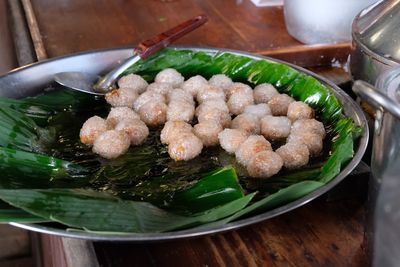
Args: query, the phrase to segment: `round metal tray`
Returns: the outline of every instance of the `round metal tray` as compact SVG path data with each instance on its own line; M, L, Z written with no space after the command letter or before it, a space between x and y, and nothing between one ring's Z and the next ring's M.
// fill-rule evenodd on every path
M265 60L289 65L301 72L314 77L329 88L332 93L337 97L343 106L345 115L353 118L356 123L364 128L364 133L355 147L355 153L353 158L341 172L329 183L304 197L275 209L244 219L239 220L217 227L198 227L185 230L162 233L143 233L124 235L101 234L85 232L71 232L64 228L49 227L41 224L31 224L11 223L12 225L33 231L67 237L104 241L119 241L142 242L161 241L195 237L222 232L246 226L269 219L297 208L311 201L334 187L348 175L359 163L366 149L369 135L365 116L360 108L346 93L331 82L303 68L274 59L238 51L222 49L187 47L175 47L175 49L188 49L213 53L218 52L227 52L259 60ZM0 77L0 96L19 98L37 94L53 83L53 74L65 71L82 71L96 73L103 73L112 68L119 62L133 54L133 50L126 48L111 49L87 52L56 58L27 66L14 70L5 75Z

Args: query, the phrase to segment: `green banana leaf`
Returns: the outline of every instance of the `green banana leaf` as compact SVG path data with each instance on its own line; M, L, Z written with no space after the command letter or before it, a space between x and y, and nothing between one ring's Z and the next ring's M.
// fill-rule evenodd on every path
M20 189L18 190L0 190L0 198L14 206L18 207L40 217L49 219L70 226L96 231L140 232L162 232L191 227L224 218L241 210L248 204L255 193L247 195L223 205L189 217L170 213L151 204L145 202L129 201L124 201L105 193L89 190L72 189L32 190Z
M199 74L207 78L219 73L224 73L236 81L244 82L253 86L266 82L273 84L279 90L311 105L328 130L325 152L304 170L284 171L270 179L256 182L246 177L246 172L218 150L207 150L194 160L186 163L174 163L168 156L164 146L159 141L158 131L153 131L144 145L131 150L125 155L113 161L106 161L97 157L86 147L79 144L78 137L79 129L84 120L94 114L105 114L109 110L102 100L77 92L56 90L46 94L21 100L0 100L0 107L9 112L15 112L30 127L13 127L18 123L5 116L8 130L0 133L0 140L4 139L5 147L36 153L47 153L49 157L66 162L55 164L60 167L54 175L53 165L46 165L41 170L43 175L30 174L24 170L41 163L32 159L24 162L22 155L0 166L10 172L9 179L13 186L7 186L0 190L0 198L14 206L46 220L50 219L78 229L102 232L159 232L191 227L198 225L206 226L223 224L237 219L273 209L302 197L319 188L334 178L352 157L354 142L362 133L360 128L342 114L342 106L334 95L319 81L286 65L225 53L209 53L184 50L166 49L144 62L133 65L125 74L138 73L150 82L160 70L170 67L175 68L187 78ZM55 182L49 184L50 189L43 190L31 183L29 177L35 180L67 181L65 185ZM79 174L78 180L58 174ZM49 136L57 136L56 140L41 137L43 130ZM210 174L211 171L230 164L235 168L228 167ZM110 213L100 214L99 210L104 205ZM235 169L239 172L240 182L246 189L242 190L236 175ZM11 171L21 157L21 167ZM255 198L253 194L242 195L251 191L258 192ZM49 179L52 175L61 179ZM38 142L40 150L34 147ZM16 134L19 142L14 141ZM152 217L158 218L153 222Z

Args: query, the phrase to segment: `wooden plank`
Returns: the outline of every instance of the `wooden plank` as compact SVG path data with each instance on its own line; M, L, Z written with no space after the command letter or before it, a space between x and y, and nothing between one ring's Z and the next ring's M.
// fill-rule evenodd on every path
M0 253L0 259L4 259L14 257L29 256L31 252L30 245L29 235L27 231L8 225L0 225L0 242L1 246Z
M8 0L8 4L10 9L10 17L11 23L10 25L14 44L17 61L19 66L26 65L36 61L36 57L34 51L29 31L26 23L23 9L21 5L20 1Z
M30 0L20 0L22 1L22 5L25 13L26 20L30 33L31 38L33 43L33 47L34 47L37 60L40 61L47 58L47 52L46 52L40 31L38 27L37 20Z
M312 266L336 266L359 267L368 266L367 258L362 246L364 229L362 224L365 214L362 200L352 199L330 202L321 199L291 212L264 222L226 233L193 239L149 244L110 243L98 242L94 244L101 266L132 266L129 264L135 263L139 266L222 266Z
M17 65L17 61L15 56L14 49L9 26L10 21L9 20L9 13L7 9L7 1L0 1L0 37L1 35L0 42L0 75L16 67Z

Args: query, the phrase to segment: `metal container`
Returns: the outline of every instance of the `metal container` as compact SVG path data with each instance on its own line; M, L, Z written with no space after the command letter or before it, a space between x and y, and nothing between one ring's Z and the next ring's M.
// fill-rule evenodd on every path
M400 191L400 86L400 66L390 71L386 72L378 78L376 85L376 89L367 83L360 81L355 82L353 89L360 97L377 108L374 131L372 159L371 164L372 177L369 188L369 217L366 236L369 249L372 254L373 266L399 266L400 260L400 203L399 199Z
M354 80L364 80L374 85L379 75L385 71L399 65L400 61L400 0L387 0L381 1L365 9L355 17L352 27L352 51L350 61L350 70Z
M330 190L340 182L356 167L364 153L368 142L368 134L366 118L360 108L346 93L331 82L305 69L273 59L237 51L221 49L209 49L190 47L175 48L177 49L190 49L194 51L202 51L212 53L223 52L227 52L259 60L265 60L289 65L298 71L314 77L327 87L338 99L342 103L345 115L351 117L359 125L364 128L364 134L355 145L355 153L353 158L331 182L302 198L272 210L256 215L220 226L214 227L199 227L185 230L163 233L153 233L122 235L102 235L97 233L81 232L71 232L64 228L59 228L38 224L20 224L14 223L13 225L34 231L68 237L96 240L115 241L125 241L144 242L168 240L193 237L226 231L249 225L280 215L303 205ZM104 73L111 69L119 62L133 55L133 50L128 48L124 49L120 48L83 53L57 58L27 66L13 71L4 76L0 77L0 96L5 96L15 98L19 98L40 93L45 88L53 83L53 75L58 72L67 71L81 71L90 72L94 74Z

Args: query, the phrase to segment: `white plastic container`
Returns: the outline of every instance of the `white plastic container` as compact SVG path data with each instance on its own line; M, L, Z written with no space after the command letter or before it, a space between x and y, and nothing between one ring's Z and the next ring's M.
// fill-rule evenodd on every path
M336 43L347 42L351 40L351 24L354 17L364 8L378 1L376 0L284 0L284 12L286 27L288 31L293 37L306 44L329 43Z

